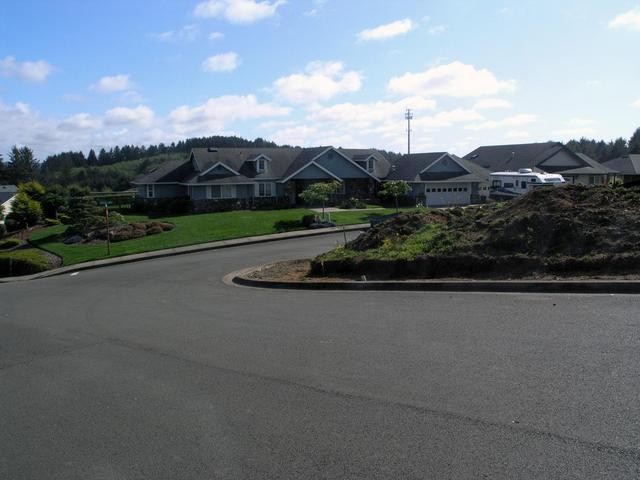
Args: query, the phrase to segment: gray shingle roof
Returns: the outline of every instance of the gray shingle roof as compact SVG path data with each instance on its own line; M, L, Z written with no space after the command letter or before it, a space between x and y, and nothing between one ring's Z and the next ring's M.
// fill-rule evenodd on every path
M599 175L614 174L618 172L598 162L585 154L581 153L576 153L577 156L584 161L587 165L579 168L568 170L563 170L562 173L565 174L574 174Z
M547 142L543 143L516 144L508 145L481 146L463 157L491 171L516 171L520 168L532 168L550 157L565 147L561 143L553 142Z
M425 181L436 182L487 182L489 178L489 171L482 167L474 163L446 152L429 152L402 156L393 166L391 172L387 178L389 180L404 180L408 182L421 182ZM419 173L444 155L448 155L470 172L468 173L453 172L423 173Z
M625 175L640 175L640 154L631 154L626 156L620 157L603 163L604 166L613 169L619 173Z
M193 168L190 160L186 160L174 160L163 163L151 172L139 176L134 179L132 183L137 184L164 183L179 183L191 172L193 172Z

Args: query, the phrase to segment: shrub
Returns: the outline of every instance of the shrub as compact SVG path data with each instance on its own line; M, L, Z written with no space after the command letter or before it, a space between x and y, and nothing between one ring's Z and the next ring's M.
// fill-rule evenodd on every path
M20 239L14 238L10 238L0 241L0 250L5 250L19 246L21 243Z
M7 231L7 228L4 223L0 223L0 238L1 238L6 235Z
M20 191L16 196L12 206L12 211L7 218L13 220L18 226L18 228L23 228L36 225L42 216L42 209L40 203L32 199L24 192Z
M304 227L309 229L311 225L318 222L318 219L316 215L310 214L312 215L304 215L301 222Z
M49 269L49 262L42 252L36 249L22 249L10 252L0 253L0 276L14 276L27 275L41 272Z
M345 209L361 209L366 208L366 203L360 199L352 197L343 201L340 205L340 208Z
M53 226L60 225L61 223L61 221L57 219L47 218L45 218L45 225L48 226Z

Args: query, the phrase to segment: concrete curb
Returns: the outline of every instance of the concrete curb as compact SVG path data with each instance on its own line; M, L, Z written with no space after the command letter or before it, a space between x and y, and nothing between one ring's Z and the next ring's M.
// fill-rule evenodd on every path
M443 280L369 281L348 281L340 282L336 281L320 282L293 282L251 279L245 276L250 273L265 266L260 266L231 273L225 277L226 282L246 287L280 289L303 290L377 291L418 291L441 292L483 292L506 293L576 293L599 294L640 294L640 281L610 280L587 280L583 281L567 280L550 281L524 280L497 281L491 280L461 280L451 281Z
M188 254L233 247L316 236L346 232L358 231L369 228L370 224L360 224L341 227L335 227L312 230L295 231L282 233L241 238L174 248L130 255L70 265L32 275L0 278L0 284L32 280L60 275L67 273L99 268L173 256Z

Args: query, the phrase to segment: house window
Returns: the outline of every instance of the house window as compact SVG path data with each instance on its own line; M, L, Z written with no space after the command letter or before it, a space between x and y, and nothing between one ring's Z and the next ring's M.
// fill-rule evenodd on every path
M150 184L146 186L146 194L147 198L154 198L155 196L155 186L151 184Z
M596 183L596 177L594 176L589 176L589 184L591 185L595 185Z
M265 170L265 160L261 158L257 160L257 172L264 172Z
M368 161L368 165L367 168L368 172L373 172L374 170L374 159L370 158Z
M468 191L468 187L464 187L463 190L463 191L467 192L465 191Z
M259 183L258 186L258 196L261 197L272 197L273 195L273 184L271 183Z
M209 189L209 193L208 198L217 199L221 198L221 189L220 185L213 185L208 187Z
M235 197L235 186L231 185L222 185L221 187L220 185L221 192L221 196L226 199Z

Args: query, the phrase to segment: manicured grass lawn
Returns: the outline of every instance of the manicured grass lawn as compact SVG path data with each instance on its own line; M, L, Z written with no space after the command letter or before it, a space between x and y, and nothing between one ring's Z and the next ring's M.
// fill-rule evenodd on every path
M303 216L313 212L301 208L269 211L237 211L161 218L156 220L171 222L177 226L174 230L156 235L120 242L112 243L112 257L216 241L304 229L300 222ZM82 262L108 258L105 244L87 244L65 245L58 236L65 231L66 226L61 225L35 232L28 240L38 247L56 254L63 258L64 265L70 265ZM393 210L383 209L369 212L336 212L331 215L332 220L341 225L349 225L369 222L372 217L393 213ZM130 216L126 219L131 221L148 219L140 216Z

